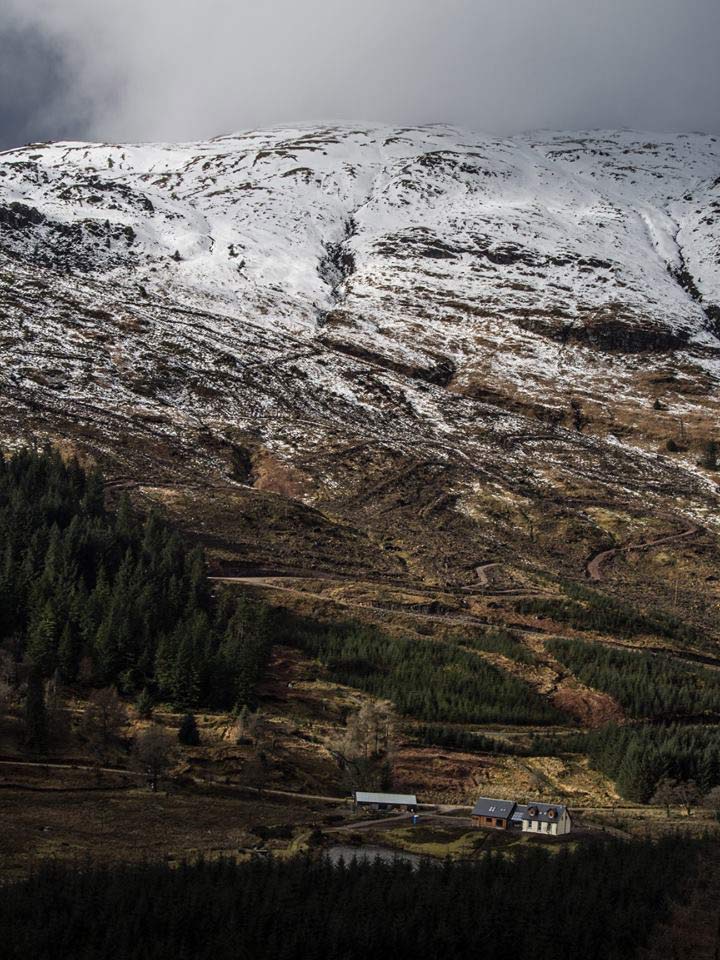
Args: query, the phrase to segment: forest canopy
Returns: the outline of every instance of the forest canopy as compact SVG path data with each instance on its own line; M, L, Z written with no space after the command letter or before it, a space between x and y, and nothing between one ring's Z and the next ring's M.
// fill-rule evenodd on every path
M447 643L426 639L409 639L391 636L370 625L349 622L328 625L298 621L288 635L288 640L320 660L336 680L394 703L399 712L427 722L466 723L498 722L516 724L549 724L561 722L566 717L522 681L503 672L457 642Z
M704 718L713 719L720 715L720 676L715 671L679 661L670 655L618 649L578 640L558 639L548 641L548 647L557 658L571 669L575 675L587 685L603 691L616 698L631 716L639 718Z
M572 735L564 740L564 749L586 754L594 766L614 781L621 796L630 801L645 803L650 801L659 782L667 778L682 782L695 782L705 793L720 783L720 730L716 725L688 726L677 724L645 724L619 726L612 724L598 729Z
M255 687L269 652L272 628L270 611L264 604L228 596L214 597L209 589L205 556L200 548L188 549L177 534L155 513L139 516L124 496L114 513L106 509L103 477L97 469L84 470L76 460L64 461L56 451L23 451L0 463L0 645L41 676L99 686L116 685L127 695L147 688L183 708L203 704L225 708L253 704Z
M7 960L52 960L63 955L93 960L163 960L180 957L196 960L331 960L376 957L414 958L445 957L461 960L633 960L681 884L695 866L701 843L671 839L654 843L588 842L573 851L529 847L514 857L490 854L475 862L439 864L425 861L416 869L406 862L349 862L334 866L327 859L257 860L240 864L227 860L176 867L148 864L83 871L52 864L26 881L0 889L0 923Z

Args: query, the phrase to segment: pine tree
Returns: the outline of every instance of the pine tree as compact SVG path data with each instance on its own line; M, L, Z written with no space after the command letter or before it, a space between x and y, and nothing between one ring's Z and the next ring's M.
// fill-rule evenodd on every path
M77 677L78 663L78 652L72 630L70 624L66 623L63 629L58 647L57 660L58 667L60 674L62 680L69 683L73 682Z
M179 742L184 745L195 746L199 745L200 741L200 736L195 717L192 713L188 713L183 717L179 728L178 737Z
M157 513L153 510L146 520L143 529L142 549L147 556L151 558L156 558L160 556L163 544L163 530L161 521Z
M154 705L154 701L152 696L147 687L145 687L141 692L136 702L136 708L138 716L143 719L149 719L152 717Z
M173 698L177 705L185 707L192 707L198 703L200 685L198 673L198 663L192 638L186 629L180 641L175 662L173 674Z
M82 502L82 508L88 516L95 517L99 517L103 516L105 511L104 500L104 484L102 474L98 469L92 469L86 476L85 492Z
M208 573L205 559L203 551L196 547L188 557L188 571L190 583L190 599L194 607L198 608L202 608L207 605L209 598Z
M44 560L43 578L49 585L57 581L61 575L62 567L62 541L60 529L55 524L50 531L50 537Z
M239 710L245 709L253 710L257 705L257 701L255 689L256 679L256 670L252 658L246 654L238 657L235 666L234 701L234 709Z
M7 540L4 545L4 550L0 556L0 637L5 637L11 634L15 629L20 597L17 596L16 569L18 563L13 544Z
M54 671L56 664L56 636L57 626L53 608L51 602L46 602L39 617L30 630L27 646L27 655L32 664L39 669L42 674L48 676Z
M647 802L651 797L658 778L658 769L650 750L646 747L638 743L632 743L623 760L617 775L617 783L620 793L626 798L642 803Z
M698 778L703 789L707 791L720 783L720 747L707 747L703 753L699 763Z
M24 709L25 731L25 745L33 753L43 753L47 750L48 736L48 726L44 686L41 672L37 668L33 668L28 677Z
M137 530L137 526L129 498L127 493L123 493L119 503L115 519L115 530L122 541L129 544L133 539Z
M121 661L117 639L113 623L107 618L100 624L95 640L93 654L93 660L96 676L99 681L106 683L110 683L119 676Z

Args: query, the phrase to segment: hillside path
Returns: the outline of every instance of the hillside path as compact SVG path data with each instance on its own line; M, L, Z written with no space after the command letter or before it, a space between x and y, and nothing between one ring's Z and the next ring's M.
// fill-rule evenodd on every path
M604 577L603 569L606 563L610 561L620 554L635 551L644 551L656 546L692 537L699 533L702 528L693 522L687 522L686 529L678 533L664 535L651 540L628 544L602 551L589 559L586 563L586 577L593 581L601 581Z
M339 598L280 584L278 578L263 576L256 577L247 576L243 577L210 577L211 582L236 583L264 587L268 589L285 592L307 599L318 600L348 608L369 610L384 617L395 615L439 622L452 622L463 623L473 626L486 626L487 622L479 617L451 612L443 613L431 613L398 607L382 606ZM299 578L283 577L287 580L305 580L309 578ZM355 582L348 578L347 583Z

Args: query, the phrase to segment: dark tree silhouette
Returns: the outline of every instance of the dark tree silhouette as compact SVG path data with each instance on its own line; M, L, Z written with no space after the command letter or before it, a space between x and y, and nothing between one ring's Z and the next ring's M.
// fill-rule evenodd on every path
M200 735L194 715L189 713L182 718L178 733L178 739L180 743L184 745L195 746L199 745L200 741Z
M42 753L47 750L48 740L48 726L43 679L38 669L33 667L28 677L24 708L25 734L25 745L32 753Z
M151 790L155 792L162 777L173 764L175 759L175 744L172 737L161 727L157 725L153 725L137 736L133 748L133 764L135 768L145 773Z

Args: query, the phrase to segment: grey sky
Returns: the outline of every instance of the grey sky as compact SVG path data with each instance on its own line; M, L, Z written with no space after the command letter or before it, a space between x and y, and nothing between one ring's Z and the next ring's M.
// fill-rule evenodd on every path
M720 0L362 0L15 0L0 0L0 146L60 137L121 140L194 139L239 129L298 120L384 121L402 123L445 121L501 133L538 127L571 128L632 126L643 129L720 132Z

